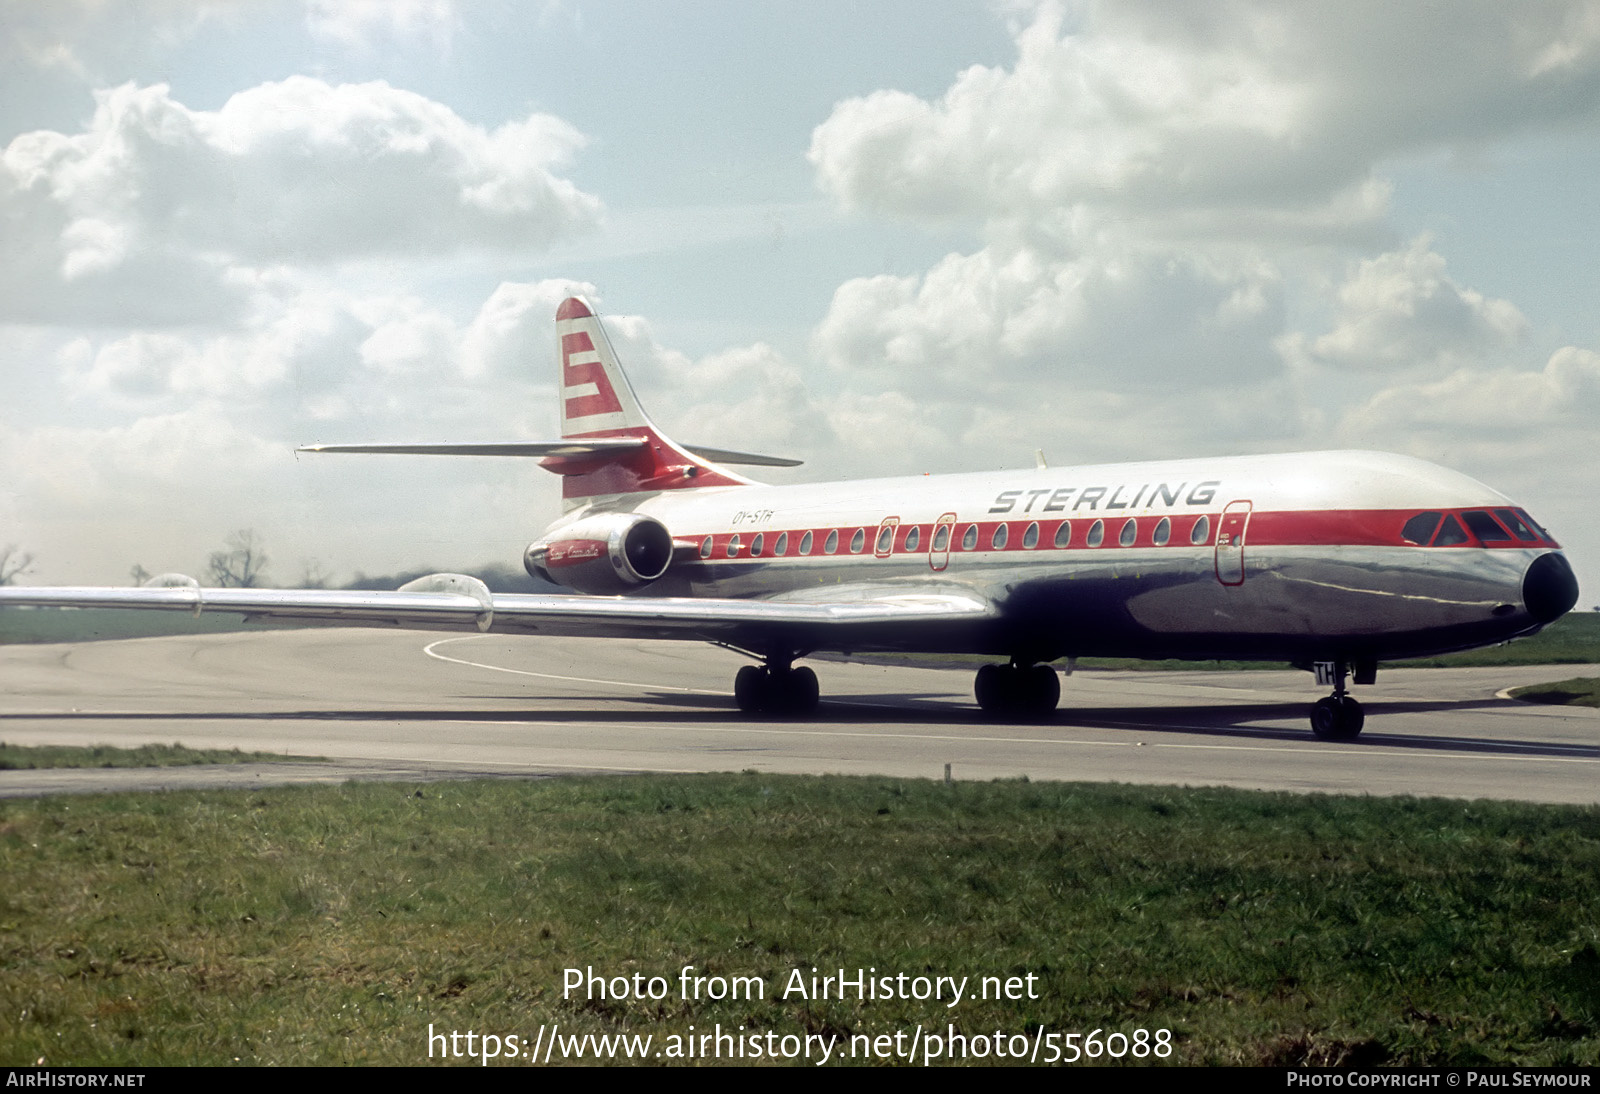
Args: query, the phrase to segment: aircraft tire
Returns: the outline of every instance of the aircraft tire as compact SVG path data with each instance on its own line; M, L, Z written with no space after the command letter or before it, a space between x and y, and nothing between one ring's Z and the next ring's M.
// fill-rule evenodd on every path
M788 712L795 714L809 714L817 708L820 695L820 686L815 672L809 666L803 666L789 672L787 684Z
M980 667L975 678L974 691L979 707L990 717L1001 719L1028 720L1047 718L1054 711L1060 695L1060 682L1056 672L1046 664L1024 667L991 664Z
M1325 697L1314 704L1311 710L1311 728L1317 739L1333 741L1347 741L1357 739L1364 725L1364 711L1359 702L1347 695Z
M740 711L746 714L757 714L766 712L771 692L768 670L752 665L745 665L739 669L734 681L734 695Z
M736 674L734 685L735 698L740 711L748 715L802 715L814 711L818 703L820 690L815 672L807 666L783 672L765 666L745 665Z
M1004 713L1009 681L1007 667L993 664L986 664L979 668L975 678L974 691L976 700L981 710L987 714L997 716Z
M1060 680L1055 670L1046 664L1037 664L1027 670L1026 691L1027 713L1035 717L1044 718L1049 717L1056 709L1060 696Z

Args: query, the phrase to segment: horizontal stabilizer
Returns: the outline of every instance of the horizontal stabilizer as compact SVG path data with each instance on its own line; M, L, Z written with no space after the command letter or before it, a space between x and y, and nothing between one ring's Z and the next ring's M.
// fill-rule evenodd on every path
M694 445L683 445L689 452L714 462L741 465L780 467L793 467L802 465L803 461L789 458L769 456Z
M307 445L296 448L296 452L315 453L446 455L513 457L587 456L636 450L650 444L646 436L555 441L478 443L472 442ZM686 450L698 456L718 463L778 467L798 467L804 461L702 446L684 445Z
M644 436L534 442L367 444L310 445L298 447L295 452L328 453L492 456L501 457L521 457L582 456L624 452L644 447L649 442Z

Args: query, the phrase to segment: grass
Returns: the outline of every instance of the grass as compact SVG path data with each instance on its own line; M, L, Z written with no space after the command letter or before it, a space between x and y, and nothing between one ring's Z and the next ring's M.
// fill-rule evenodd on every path
M260 752L243 752L238 749L192 749L177 743L170 745L153 744L131 748L121 748L108 745L80 746L18 746L0 741L0 770L20 770L74 768L115 768L160 767L267 762L313 761L319 758Z
M876 778L747 775L608 778L202 792L0 801L0 1064L424 1063L428 1028L534 1036L545 1023L569 1033L676 1035L726 1028L844 1036L939 1028L1010 1033L1172 1030L1175 1064L1600 1064L1600 926L1592 882L1600 873L1600 809L1016 782L944 784ZM1037 1000L940 1002L777 999L792 971L1037 978ZM567 968L662 977L673 989L664 1000L563 998ZM680 997L678 971L691 964L699 974L759 977L766 998L723 1002Z
M221 612L206 612L197 617L188 612L77 608L30 608L0 607L0 644L75 642L178 635L224 633L246 630L283 629L282 625L246 623L240 615Z
M1513 689L1510 694L1514 698L1531 702L1560 705L1575 705L1593 707L1600 707L1600 678L1574 678L1568 680Z

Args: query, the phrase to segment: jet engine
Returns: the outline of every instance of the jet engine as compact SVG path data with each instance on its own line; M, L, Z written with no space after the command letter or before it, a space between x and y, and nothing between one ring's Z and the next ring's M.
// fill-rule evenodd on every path
M588 594L612 594L630 592L663 576L671 562L674 548L671 536L660 520L634 513L614 513L591 516L557 529L528 547L523 561L530 574Z

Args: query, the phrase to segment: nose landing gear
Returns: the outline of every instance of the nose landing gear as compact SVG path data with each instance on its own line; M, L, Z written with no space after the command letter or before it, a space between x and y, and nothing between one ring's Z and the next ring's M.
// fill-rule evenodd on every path
M1364 725L1364 712L1360 703L1350 695L1345 687L1345 680L1349 667L1346 662L1316 662L1315 669L1318 683L1333 683L1334 693L1317 701L1311 708L1310 717L1312 731L1319 740L1346 741L1357 739ZM1373 662L1357 663L1355 674L1357 683L1372 683L1376 670Z

